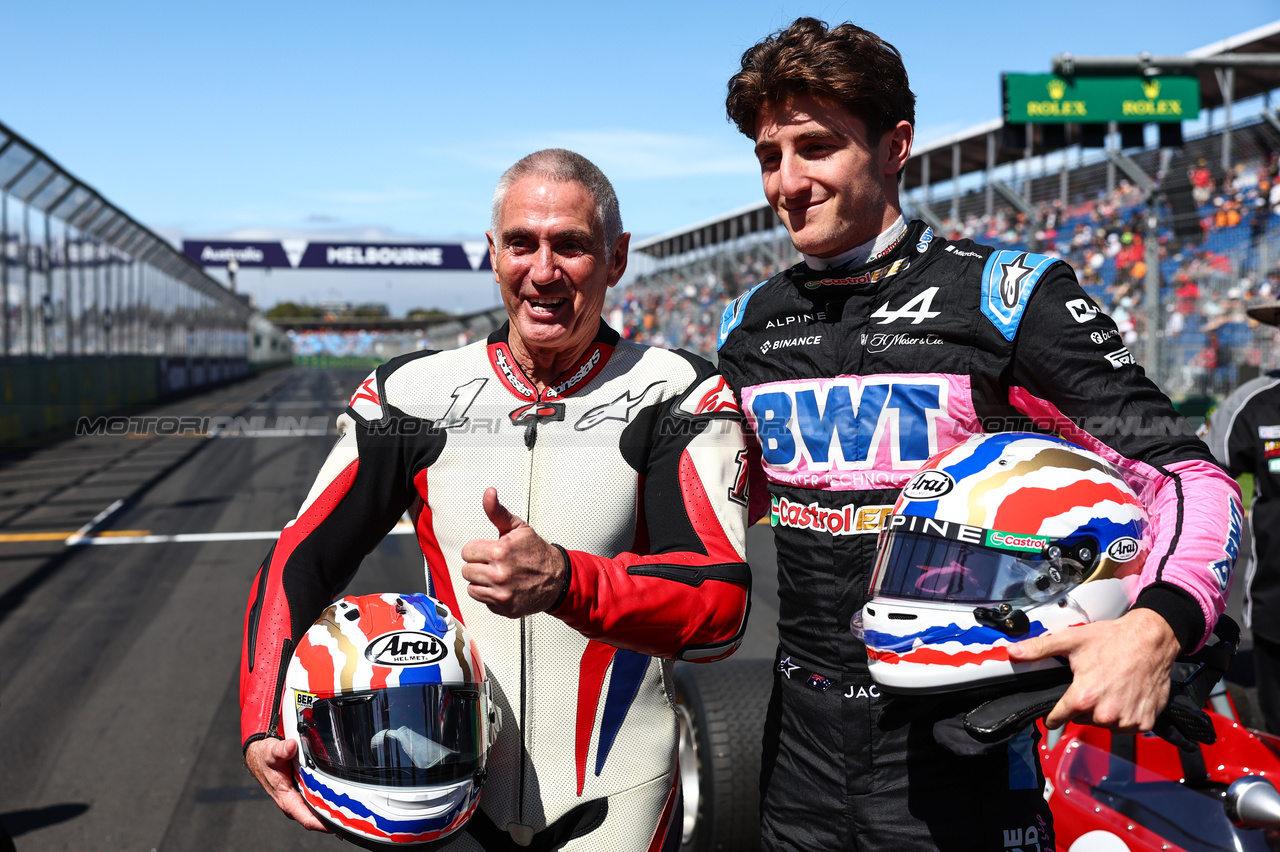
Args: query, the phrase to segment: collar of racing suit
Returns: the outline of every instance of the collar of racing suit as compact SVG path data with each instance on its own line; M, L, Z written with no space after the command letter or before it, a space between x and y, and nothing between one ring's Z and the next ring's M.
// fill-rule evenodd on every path
M576 360L553 381L539 392L535 383L527 377L510 350L509 342L510 320L489 335L486 341L491 368L507 389L518 398L535 401L565 397L584 387L607 363L620 339L620 335L601 318L596 335Z
M907 227L906 221L900 214L897 219L882 233L864 243L828 258L802 254L806 264L811 270L820 271L864 264L882 258L895 248Z
M813 269L806 263L797 264L787 271L787 276L793 285L811 297L816 293L839 292L841 287L871 284L907 268L916 256L926 251L934 236L932 229L922 220L914 220L905 224L896 241L876 257L852 261L837 268ZM886 234L893 232L892 227Z

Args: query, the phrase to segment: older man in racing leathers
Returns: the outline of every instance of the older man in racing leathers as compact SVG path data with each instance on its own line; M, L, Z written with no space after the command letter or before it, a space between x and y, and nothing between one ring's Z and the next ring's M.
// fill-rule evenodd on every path
M504 175L496 191L489 251L510 321L486 340L454 351L412 353L381 366L357 389L339 423L341 435L296 519L287 526L253 582L246 619L242 662L241 721L247 764L285 812L311 829L324 830L291 785L290 763L298 744L278 739L281 677L292 647L406 510L424 555L430 592L463 619L483 654L503 717L479 809L448 850L675 850L681 845L671 658L707 661L730 655L741 639L751 579L744 559L746 476L741 414L723 379L702 358L622 341L599 317L605 294L625 270L628 245L612 188L594 164L571 152L551 149L525 157Z
M866 603L877 521L894 504L900 489L929 457L977 433L1033 427L1052 431L1150 479L1154 536L1136 603L1125 616L1010 645L1012 660L1066 657L1075 676L1072 687L1047 717L1051 728L1074 718L1131 732L1150 730L1168 692L1170 664L1180 652L1202 644L1223 609L1238 545L1241 519L1238 491L1124 347L1113 324L1080 288L1069 265L1050 257L947 239L900 214L897 180L910 155L914 101L898 51L867 30L803 18L748 50L729 86L728 115L755 144L766 195L805 260L736 299L723 313L719 366L739 395L767 482L779 562L779 657L766 732L762 793L763 840L769 850L989 850L1053 848L1051 819L1043 794L1034 728L981 756L959 757L935 742L934 724L955 708L938 699L885 699L868 676L866 649L850 632L850 619ZM763 489L753 489L753 515L765 511Z

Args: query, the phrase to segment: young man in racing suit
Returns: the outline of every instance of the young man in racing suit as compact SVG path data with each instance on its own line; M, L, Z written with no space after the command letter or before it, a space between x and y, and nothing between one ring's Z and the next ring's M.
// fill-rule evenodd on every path
M1124 617L1022 642L1008 652L1015 661L1065 656L1074 672L1074 685L1047 717L1051 727L1075 718L1130 732L1150 729L1167 696L1170 665L1178 654L1202 644L1223 608L1241 528L1238 491L1121 344L1115 326L1083 292L1069 266L1050 257L943 239L922 223L902 220L896 180L911 151L914 100L898 51L866 30L803 18L748 50L729 86L728 115L755 144L766 196L805 260L735 299L723 313L719 365L739 396L769 489L754 489L752 516L771 512L779 563L779 655L766 733L762 791L763 840L768 850L1052 849L1052 832L1032 730L980 756L958 757L935 742L933 724L958 710L941 699L886 699L867 675L866 649L850 632L850 619L866 602L878 522L925 460L976 433L1031 428L1053 431L1149 479L1155 532L1136 604Z
M340 437L296 519L286 527L253 583L246 620L241 675L242 736L248 765L286 813L313 829L324 830L292 788L289 766L298 745L278 738L281 679L294 644L357 570L361 560L407 510L424 555L430 591L464 621L484 657L502 716L479 808L448 850L675 850L681 841L671 658L710 662L733 653L744 627L751 574L744 561L746 468L741 417L732 393L708 363L694 356L628 343L599 319L605 292L625 270L629 235L623 233L612 187L595 166L571 151L550 150L528 156L505 174L496 193L489 251L510 321L486 340L454 351L409 353L380 367L357 389L339 423Z

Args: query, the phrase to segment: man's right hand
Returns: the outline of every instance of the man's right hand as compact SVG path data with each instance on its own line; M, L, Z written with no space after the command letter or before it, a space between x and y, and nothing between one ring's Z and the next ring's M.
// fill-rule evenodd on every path
M331 833L309 808L295 787L291 762L299 749L296 740L283 740L270 737L253 742L247 749L245 755L246 765L283 812L309 830Z

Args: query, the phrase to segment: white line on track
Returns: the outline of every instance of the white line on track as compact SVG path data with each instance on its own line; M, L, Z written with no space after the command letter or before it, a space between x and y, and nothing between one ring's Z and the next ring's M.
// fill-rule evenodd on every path
M101 537L81 535L66 539L66 546L114 545L135 544L212 542L266 540L276 540L282 531L276 530L233 532ZM387 535L410 535L414 533L414 527L410 524L401 520Z
M118 499L110 505L66 539L65 543L69 546L74 546L84 541L91 531L101 524L125 504L123 499Z

